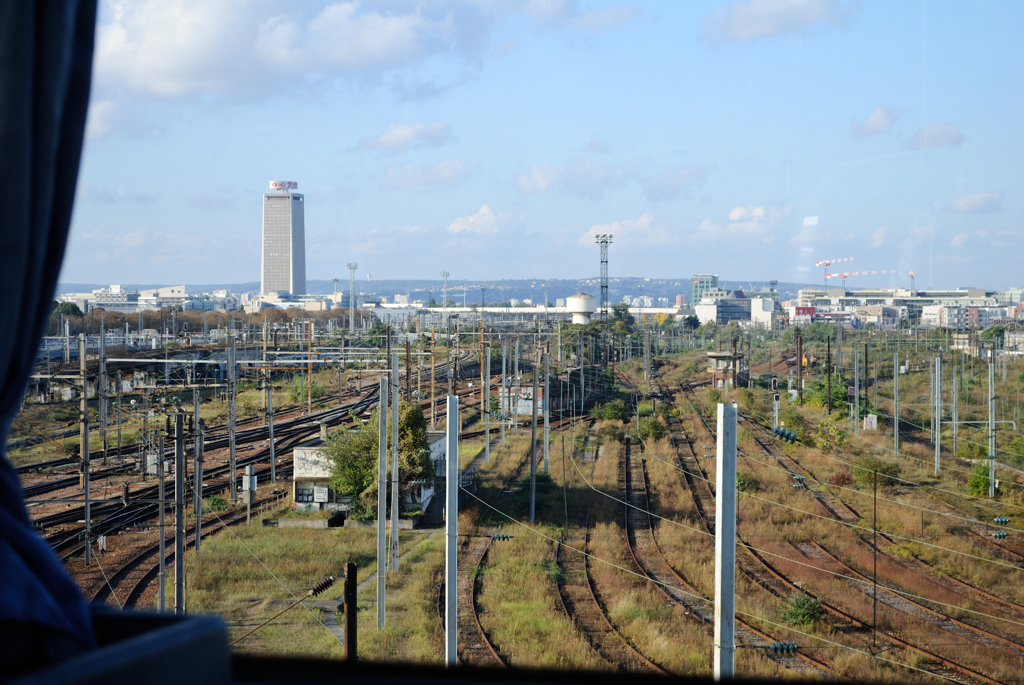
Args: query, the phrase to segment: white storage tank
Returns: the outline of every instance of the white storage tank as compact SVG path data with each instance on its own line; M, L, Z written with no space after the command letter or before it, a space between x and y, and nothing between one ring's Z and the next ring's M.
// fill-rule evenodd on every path
M566 310L572 314L572 323L577 324L586 324L590 323L590 316L597 311L597 299L585 293L580 292L573 296L566 298Z

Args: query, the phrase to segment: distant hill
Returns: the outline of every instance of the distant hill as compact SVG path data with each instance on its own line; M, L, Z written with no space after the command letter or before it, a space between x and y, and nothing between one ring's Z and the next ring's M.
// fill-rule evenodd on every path
M546 279L458 280L448 280L448 296L457 302L480 303L482 295L488 303L502 302L513 298L520 299L530 298L539 303L543 302L545 291L551 302L582 291L598 297L600 288L599 277L585 279ZM609 279L609 301L620 302L624 296L637 297L668 298L670 305L674 305L676 294L690 295L690 281L688 277L673 279L649 279L631 277ZM371 280L361 279L356 281L357 290L363 297L386 297L390 300L397 294L408 295L411 300L426 299L428 295L440 302L443 283L439 280L393 279ZM260 286L258 281L242 283L202 284L186 284L187 293L198 293L227 288L234 293L257 292ZM720 280L720 287L732 290L754 291L768 287L768 281ZM56 293L85 292L109 286L107 284L60 283ZM794 299L801 288L815 287L813 284L780 282L777 286L782 299ZM309 280L306 287L310 294L326 294L334 292L334 283L329 280ZM153 288L181 283L151 284L121 283L124 287L134 290ZM345 279L338 282L338 291L347 292L349 281Z

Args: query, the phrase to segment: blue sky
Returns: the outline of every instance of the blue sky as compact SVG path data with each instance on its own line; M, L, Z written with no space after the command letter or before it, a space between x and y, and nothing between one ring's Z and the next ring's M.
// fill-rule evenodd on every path
M227 283L259 280L261 197L270 180L295 180L306 197L307 276L314 279L346 278L345 262L358 261L361 278L433 278L446 269L456 278L582 278L598 274L597 233L612 233L611 275L668 278L709 271L728 279L822 282L818 260L855 256L845 270L900 270L899 274L850 277L849 287L907 285L914 270L918 287L1024 287L1024 138L1022 110L1024 4L1013 2L844 2L839 0L625 3L552 0L325 2L160 2L102 2L92 101L64 282Z

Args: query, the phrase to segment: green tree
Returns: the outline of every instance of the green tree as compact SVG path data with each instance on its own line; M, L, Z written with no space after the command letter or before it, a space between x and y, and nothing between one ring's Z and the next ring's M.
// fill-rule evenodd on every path
M688 315L682 319L681 323L684 330L696 330L700 327L700 322L697 316L693 315Z
M332 485L337 492L357 499L362 513L371 514L376 511L378 486L377 477L379 410L375 410L369 420L351 429L336 431L329 435L324 450L332 464ZM405 495L416 482L434 478L434 473L426 433L426 422L421 407L402 402L399 413L399 476L400 512L404 506ZM390 430L388 430L388 455L391 448Z
M629 312L629 306L623 302L613 304L611 314L611 325L613 334L618 335L626 335L633 332L636 326L635 318Z
M57 302L56 299L53 303L51 311L51 315L64 315L65 317L72 316L80 317L84 315L78 305L72 302Z

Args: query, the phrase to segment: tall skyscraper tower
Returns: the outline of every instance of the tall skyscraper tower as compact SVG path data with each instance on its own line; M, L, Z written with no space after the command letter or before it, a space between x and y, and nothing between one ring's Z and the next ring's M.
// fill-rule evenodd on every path
M293 295L306 295L304 224L304 196L294 191L297 187L297 182L270 181L271 192L263 194L262 264L261 273L261 293L265 295L277 291L284 291Z

